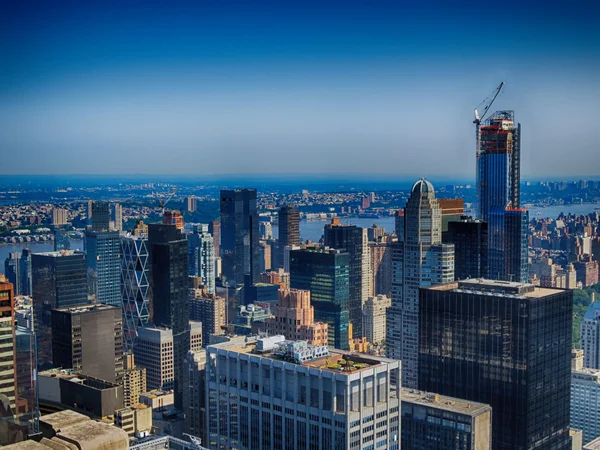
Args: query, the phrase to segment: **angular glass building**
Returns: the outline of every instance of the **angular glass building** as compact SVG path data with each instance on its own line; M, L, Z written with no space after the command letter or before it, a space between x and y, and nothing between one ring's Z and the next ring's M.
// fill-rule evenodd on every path
M478 217L488 223L488 256L489 268L488 277L492 279L523 282L528 282L528 269L527 256L528 212L520 207L520 154L521 124L515 124L513 111L497 111L488 118L485 124L477 127L477 152L476 157L477 179Z
M313 248L309 249L291 250L290 255L290 286L294 289L310 290L311 296L311 303L314 308L316 321L328 323L328 340L329 346L342 349L349 349L349 296L350 258L348 254L338 250Z
M123 331L124 343L126 350L133 350L134 343L138 328L148 325L150 317L151 290L150 285L150 264L147 238L143 236L121 237L121 291L123 315Z
M472 279L420 289L419 309L419 389L490 405L492 409L492 449L571 449L569 433L570 407L572 320L572 291L536 287L530 284L481 279Z
M97 231L87 230L86 235L87 269L88 279L88 293L95 302L121 307L121 262L120 258L121 248L120 236L118 231ZM95 221L96 215L93 216Z

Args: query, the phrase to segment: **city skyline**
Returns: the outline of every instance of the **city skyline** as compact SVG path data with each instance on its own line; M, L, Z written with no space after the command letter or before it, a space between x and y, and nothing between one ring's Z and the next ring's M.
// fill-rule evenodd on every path
M523 177L592 175L598 172L593 135L593 112L598 101L596 48L600 35L587 8L574 5L568 9L550 2L541 10L529 5L503 4L503 8L462 5L363 5L351 1L342 8L306 3L301 7L290 4L237 5L226 11L221 6L182 2L177 8L133 2L126 6L65 3L56 7L40 5L33 13L13 4L4 16L1 48L10 69L0 75L0 136L12 157L1 171L6 174L40 173L195 173L199 174L286 173L360 173L369 154L376 156L369 172L383 175L468 178L474 171L472 110L501 80L507 83L494 108L515 110L517 120L528 127L523 137ZM103 164L89 165L79 152L104 154ZM509 21L510 33L495 34ZM566 150L577 158L564 158Z

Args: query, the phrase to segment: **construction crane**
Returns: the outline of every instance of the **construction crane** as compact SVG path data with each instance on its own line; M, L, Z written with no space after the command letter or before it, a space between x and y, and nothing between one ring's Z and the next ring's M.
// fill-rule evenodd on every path
M474 119L473 123L478 127L484 119L487 113L495 100L501 91L505 83L501 82L499 86L485 99L474 109ZM479 115L478 110L484 104L483 114Z
M165 208L167 203L171 200L176 193L177 192L177 188L176 186L173 190L164 200L159 198L158 204L162 211L161 210L163 217L165 213Z

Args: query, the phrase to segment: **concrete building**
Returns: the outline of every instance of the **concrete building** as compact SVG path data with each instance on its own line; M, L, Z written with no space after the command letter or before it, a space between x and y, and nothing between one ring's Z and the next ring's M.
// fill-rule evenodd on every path
M274 311L275 317L265 320L264 324L264 328L267 333L271 335L283 335L289 340L300 340L307 341L310 345L319 346L328 346L328 325L322 322L315 322L315 313L310 301L310 291L293 289L285 290L279 290L279 299Z
M34 314L34 324L37 338L38 356L40 366L52 364L52 327L51 323L52 309L84 305L88 303L87 293L88 289L87 280L86 257L84 253L72 251L37 253L32 254L32 290Z
M185 422L184 429L186 433L201 439L202 443L206 442L206 390L205 381L206 353L203 349L199 351L191 351L186 355L185 364L186 369L184 373L184 388L185 392L183 409L185 414Z
M179 231L183 233L184 229L184 222L183 217L180 211L172 210L165 210L162 223L165 225L174 225Z
M404 239L392 247L392 304L388 311L386 331L386 351L389 358L402 360L402 381L405 387L416 388L418 383L419 309L419 287L429 286L454 280L454 249L452 244L442 244L442 234L441 211L436 198L433 185L422 178L414 184L404 212Z
M149 326L138 329L138 336L134 350L135 360L138 365L146 369L146 381L147 389L173 390L175 377L174 356L174 339L172 329ZM202 346L202 324L198 322L190 322L187 333L187 338L189 341L191 350L199 350Z
M134 353L130 352L125 354L124 363L123 382L124 404L125 407L131 407L139 404L139 398L140 394L147 392L146 375L146 368L137 368L135 365Z
M115 410L123 408L123 386L95 378L76 374L71 370L61 370L53 369L38 373L38 382L40 409L43 409L45 405L64 407L74 409L95 418L102 418L113 415Z
M197 203L198 199L194 196L189 196L191 197L187 197L186 202L187 200L187 211L190 212L195 212L197 209Z
M14 311L15 304L14 301L13 284L7 282L3 275L0 275L0 378L0 403L6 408L10 408L3 415L12 415L11 411L15 409L16 383L15 358ZM0 444L6 444L11 443L0 435Z
M572 291L536 287L530 284L482 279L471 279L421 289L419 307L419 389L490 405L493 411L492 430L492 449L527 448L565 448L569 443L569 414L571 371L572 317ZM543 445L537 445L540 439L545 439Z
M600 448L600 437L599 437L588 443L583 446L583 450L599 450Z
M366 340L371 343L380 343L386 338L386 323L387 311L391 306L391 300L389 297L382 295L377 295L368 299L363 306L363 330Z
M278 259L279 267L283 267L285 259L284 255L286 246L296 246L300 244L300 233L299 222L300 224L299 211L294 206L283 206L278 213L278 227L279 231L278 242Z
M368 243L369 254L370 258L370 292L369 296L382 295L391 296L392 271L391 246L391 242L383 238L378 238L378 241Z
M190 289L189 314L190 319L202 323L202 329L203 333L202 338L203 346L207 346L210 341L210 335L220 335L224 334L227 323L226 299L222 297L213 294L209 294L203 289Z
M55 226L59 226L64 225L68 223L68 212L66 209L60 208L56 208L56 207L52 209L52 225Z
M140 403L144 405L149 406L154 411L163 411L166 409L173 409L175 406L175 401L174 392L170 390L163 390L155 389L157 390L152 390L140 395Z
M134 436L139 438L148 436L152 430L152 408L141 404L132 407L128 407L116 410L114 414L114 422L115 426L123 430L130 436Z
M590 305L583 318L581 325L580 341L584 354L584 367L591 369L600 369L600 302L593 301Z
M400 449L400 398L399 387L392 384L391 379L400 379L400 362L383 358L352 354L323 347L312 347L301 341L285 341L283 336L273 336L243 343L233 342L212 345L207 348L207 447L216 448L222 445L245 449L309 448L314 449Z
M581 371L584 367L584 351L579 349L572 349L571 354L571 369L575 371Z
M572 371L571 378L570 421L570 427L582 430L583 434L583 443L588 443L596 438L600 437L600 370L594 369L584 369L577 371Z
M123 231L123 224L122 207L123 206L118 203L112 204L112 208L111 215L113 225L112 228L120 233L124 232Z
M492 408L488 405L416 390L402 389L401 394L401 445L403 449L420 450L428 450L434 448L440 450L453 450L459 448L478 450L491 450L492 426Z
M52 346L53 364L54 368L72 369L77 373L115 383L121 383L123 370L123 354L122 313L120 308L116 308L108 305L98 304L68 308L56 309L52 310Z

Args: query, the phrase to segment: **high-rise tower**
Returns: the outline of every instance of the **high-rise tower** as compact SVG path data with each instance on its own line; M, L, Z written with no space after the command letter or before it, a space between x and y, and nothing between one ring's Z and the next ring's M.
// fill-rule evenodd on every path
M251 284L259 281L260 275L259 261L260 257L259 234L259 219L257 207L257 193L255 189L239 189L235 190L222 190L220 194L221 234L222 279L232 285L244 285L246 280Z
M388 357L402 360L402 382L405 387L416 388L418 383L419 303L419 287L429 286L454 280L454 246L450 244L442 244L442 228L441 213L432 184L422 178L414 184L404 212L404 239L392 248L393 277L392 282L392 307L388 309L386 349Z
M208 225L201 224L199 225L194 225L192 233L188 235L188 271L189 275L195 276L200 278L208 293L215 294L215 262L213 237L208 233Z
M488 277L493 279L524 282L528 281L527 242L527 232L528 212L520 207L520 155L521 125L514 122L514 111L496 111L481 126L477 121L477 152L476 156L477 178L478 217L488 223Z
M278 255L279 253L278 262L280 267L283 267L285 247L289 245L300 245L299 218L299 213L296 207L290 206L283 206L278 213L279 226L278 247Z

